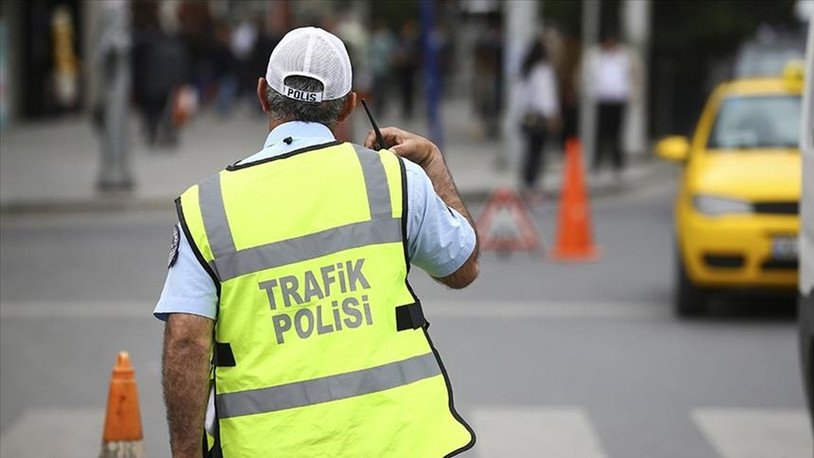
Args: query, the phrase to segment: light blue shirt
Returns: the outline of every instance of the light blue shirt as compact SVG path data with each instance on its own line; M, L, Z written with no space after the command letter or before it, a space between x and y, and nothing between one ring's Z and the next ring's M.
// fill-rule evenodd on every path
M459 269L473 252L475 244L475 232L466 219L455 210L448 207L435 192L429 178L421 167L405 159L406 184L408 200L407 223L407 249L410 262L434 277L445 277ZM154 316L165 321L168 313L188 313L215 319L218 298L214 282L197 260L184 234L181 230L177 259L169 271L159 300L154 310ZM336 140L330 130L322 124L295 121L281 124L270 132L262 150L240 162L247 163L281 155L289 152ZM289 145L283 140L289 137L293 140Z

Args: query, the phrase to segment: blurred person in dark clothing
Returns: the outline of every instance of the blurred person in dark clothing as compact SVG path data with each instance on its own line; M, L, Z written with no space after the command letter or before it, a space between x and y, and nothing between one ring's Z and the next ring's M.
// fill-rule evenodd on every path
M369 53L369 61L372 78L372 94L376 107L376 111L379 116L384 116L387 108L387 101L391 70L393 62L393 54L396 48L397 44L392 32L387 28L381 19L376 19L373 23Z
M232 53L236 60L236 66L239 76L239 98L248 101L256 83L255 76L258 73L255 67L254 52L257 47L258 38L260 33L258 29L256 20L243 20L234 28L231 38L231 45Z
M473 89L473 98L476 112L480 117L489 138L496 138L499 133L499 120L502 107L501 103L503 88L503 49L502 32L499 18L491 17L489 21L487 30L480 37L475 45L475 72L477 76L474 80Z
M455 63L455 44L447 26L441 23L436 23L431 36L431 40L437 52L437 56L439 72L438 76L439 80L441 96L443 97L449 94L447 90L447 80L453 74Z
M566 32L563 25L552 20L547 20L542 32L542 39L547 52L549 61L553 68L558 80L558 99L560 103L560 115L561 125L556 140L564 153L565 140L578 136L578 115L579 95L577 77L581 55L581 43L574 37Z
M169 34L160 27L152 27L137 35L134 52L136 98L139 103L144 120L148 145L174 146L177 142L177 131L172 119L172 101L173 91L187 81L189 72L189 57L183 42L177 37Z
M179 35L186 48L190 82L206 100L216 82L213 75L211 57L211 46L215 39L214 34L213 18L210 9L209 2L197 1L191 1L173 2L159 2L159 7L168 10L175 9L175 14L179 30Z
M256 14L253 20L254 26L257 32L255 41L249 56L247 66L248 71L246 83L248 84L247 100L255 114L262 115L263 113L256 104L255 93L257 78L257 74L262 74L266 71L268 60L268 50L275 47L282 37L282 34L275 34L270 32L262 14Z
M402 104L402 115L407 119L411 119L414 111L414 98L416 74L420 67L420 39L419 30L415 20L409 19L401 26L395 61L395 69L397 74L401 100Z
M215 29L215 39L210 57L211 58L213 75L217 85L217 90L215 102L216 111L221 115L227 115L231 111L237 94L239 89L238 69L238 62L233 53L230 45L231 37L231 28L226 21L216 24Z
M561 111L562 115L561 141L564 146L566 139L578 136L578 117L579 95L578 79L577 77L581 52L581 45L577 40L571 39L566 40L562 54L563 60L557 72L559 77L560 85L560 99L562 103Z
M524 135L526 144L525 154L521 173L522 183L525 190L532 191L537 183L538 175L543 172L544 160L543 149L548 136L555 133L559 126L560 120L560 110L557 94L557 80L554 69L549 60L543 42L539 39L534 41L524 58L521 69L521 85L518 94L518 106L522 114L521 121L521 129Z

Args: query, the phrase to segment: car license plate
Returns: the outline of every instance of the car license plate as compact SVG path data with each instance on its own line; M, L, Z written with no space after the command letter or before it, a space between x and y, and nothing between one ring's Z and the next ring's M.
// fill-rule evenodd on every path
M779 237L774 237L772 244L772 256L774 259L789 260L798 259L798 238L795 236L781 236Z

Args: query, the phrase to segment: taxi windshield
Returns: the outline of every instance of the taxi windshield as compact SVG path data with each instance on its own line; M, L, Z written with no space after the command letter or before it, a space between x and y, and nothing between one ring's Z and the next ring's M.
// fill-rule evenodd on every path
M799 96L783 96L764 96L730 97L722 103L707 144L707 149L750 149L773 148L797 148L799 144L799 131L801 120L801 101Z

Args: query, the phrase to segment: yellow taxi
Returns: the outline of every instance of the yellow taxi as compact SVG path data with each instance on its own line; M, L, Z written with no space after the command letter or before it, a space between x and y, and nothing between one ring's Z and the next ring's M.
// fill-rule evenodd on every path
M787 66L782 77L738 80L720 84L707 101L691 140L680 136L667 137L656 144L656 152L662 158L683 163L684 167L675 203L676 267L675 310L681 316L697 315L705 312L710 290L724 288L783 288L793 292L798 280L798 257L799 205L801 190L801 161L799 143L803 65L795 63Z

